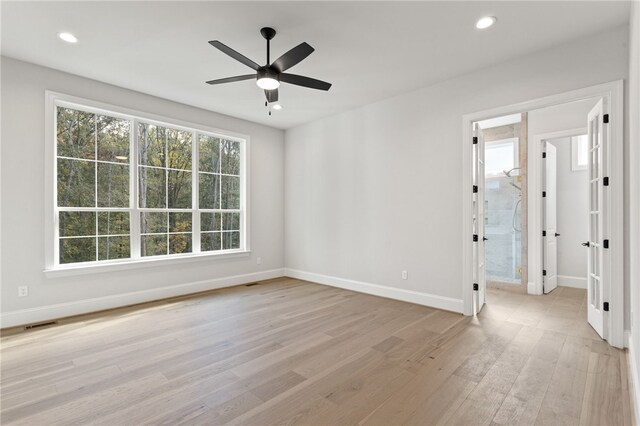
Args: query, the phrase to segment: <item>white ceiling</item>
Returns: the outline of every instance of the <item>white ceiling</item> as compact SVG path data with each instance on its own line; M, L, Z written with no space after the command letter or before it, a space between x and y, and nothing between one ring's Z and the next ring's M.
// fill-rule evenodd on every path
M2 54L142 92L280 128L288 128L319 118L380 100L522 55L628 23L629 2L594 1L490 2L203 2L166 1L162 2L58 2L2 1ZM250 69L214 49L206 41L217 39L259 63L266 62L265 42L258 32L262 26L272 26L279 32L272 43L272 60L302 41L306 41L316 49L314 53L289 71L334 83L329 93L282 84L279 98L285 109L269 117L264 106L264 95L252 80L217 86L205 85L206 80L251 73ZM479 31L474 28L475 21L484 14L498 16L498 24L489 30ZM81 41L74 45L62 42L55 35L62 31L73 32Z

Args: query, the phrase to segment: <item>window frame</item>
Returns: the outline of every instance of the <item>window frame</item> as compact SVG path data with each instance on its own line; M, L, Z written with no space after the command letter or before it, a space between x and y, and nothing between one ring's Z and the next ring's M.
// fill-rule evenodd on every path
M213 258L225 258L250 255L250 235L249 171L250 139L248 135L149 113L47 90L45 94L45 194L45 275L49 277L156 266L168 263L195 261L209 261ZM57 207L57 156L56 152L57 130L57 107L65 107L96 114L102 114L130 121L129 163L121 163L129 165L129 206L121 208L83 207ZM139 188L137 180L139 171L137 141L138 127L140 122L186 131L192 133L192 208L179 210L192 213L192 252L151 256L142 256L140 249L140 213L146 211L170 212L176 209L152 209L140 207L138 197ZM200 213L211 209L199 209L199 180L199 163L198 136L201 134L239 142L241 146L240 167L240 248L227 250L200 252ZM59 211L126 211L130 213L130 237L131 257L124 259L99 260L66 264L59 264Z
M589 135L583 134L578 135L570 136L571 152L571 168L572 172L581 171L586 171L588 168L588 158L589 152L588 139L585 139L586 143L585 150L587 153L587 162L583 164L579 164L579 146L580 138Z

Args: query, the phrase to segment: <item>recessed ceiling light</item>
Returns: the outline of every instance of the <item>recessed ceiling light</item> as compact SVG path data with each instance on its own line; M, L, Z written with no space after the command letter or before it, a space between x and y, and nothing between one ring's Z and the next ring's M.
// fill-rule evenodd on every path
M62 40L66 41L68 43L77 43L78 41L78 39L73 34L69 33L59 33L58 36Z
M496 17L491 16L487 16L479 19L476 23L476 28L479 29L485 29L490 27L496 23L497 19Z
M78 40L73 34L66 32L62 32L58 34L59 38L66 42L71 43L76 43L79 41Z
M281 104L276 104L271 107L276 110L281 110L283 108Z

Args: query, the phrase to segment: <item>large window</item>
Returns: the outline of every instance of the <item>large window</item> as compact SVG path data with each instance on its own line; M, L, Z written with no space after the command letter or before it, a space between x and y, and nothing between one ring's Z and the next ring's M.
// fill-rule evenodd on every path
M246 251L244 170L246 139L140 118L135 116L57 101L55 105L55 204L55 239L53 266L90 262L119 263L151 257L188 256Z

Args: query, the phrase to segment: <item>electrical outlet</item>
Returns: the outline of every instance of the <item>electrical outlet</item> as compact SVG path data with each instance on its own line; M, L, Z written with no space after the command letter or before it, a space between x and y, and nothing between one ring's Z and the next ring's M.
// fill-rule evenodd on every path
M261 258L262 257L257 257L256 262L259 266L262 262L261 259Z
M19 286L18 289L18 296L20 297L24 297L28 296L28 286Z
M404 269L401 273L401 276L403 280L407 280L408 278L408 272L405 270Z

